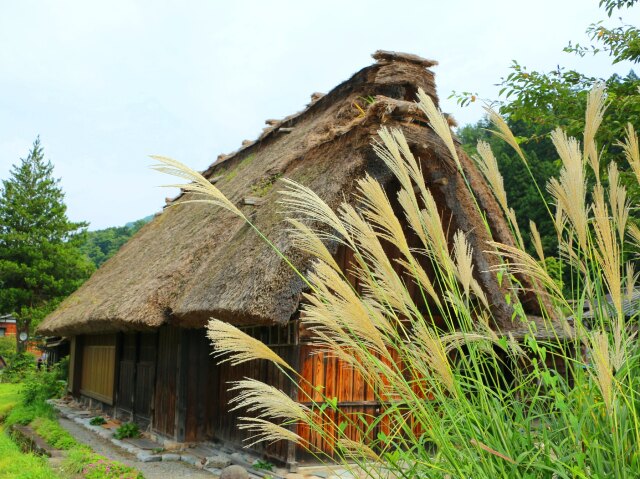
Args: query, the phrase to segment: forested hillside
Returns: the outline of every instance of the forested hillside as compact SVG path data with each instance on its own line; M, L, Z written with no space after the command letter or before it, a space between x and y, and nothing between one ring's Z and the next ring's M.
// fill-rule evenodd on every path
M104 229L86 232L86 240L80 247L81 251L86 254L93 263L98 267L117 252L138 230L152 219L152 215L119 227L111 227Z

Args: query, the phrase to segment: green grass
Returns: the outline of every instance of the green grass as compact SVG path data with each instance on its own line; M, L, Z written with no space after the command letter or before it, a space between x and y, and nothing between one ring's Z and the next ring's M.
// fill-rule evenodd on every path
M0 477L4 478L25 479L55 479L60 477L54 473L48 465L46 459L32 454L26 454L21 452L19 448L4 431L4 427L0 426Z
M135 469L93 453L89 447L79 443L57 422L53 408L44 400L53 390L50 384L55 384L52 378L39 373L30 377L22 384L0 384L0 478L31 479L46 479L72 476L87 479L140 479L144 476ZM59 474L50 468L45 458L29 453L23 453L6 432L9 427L14 424L28 425L51 446L57 449L68 451L68 455L63 463Z
M10 438L5 432L4 426L0 426L0 478L29 479L54 479L59 477L51 469L48 465L46 459L32 454L24 454L19 448ZM5 418L14 407L19 403L20 397L19 392L20 388L20 384L0 384L0 418Z
M20 386L19 384L5 383L0 383L0 422L4 419L14 406L18 403L19 399L19 392Z

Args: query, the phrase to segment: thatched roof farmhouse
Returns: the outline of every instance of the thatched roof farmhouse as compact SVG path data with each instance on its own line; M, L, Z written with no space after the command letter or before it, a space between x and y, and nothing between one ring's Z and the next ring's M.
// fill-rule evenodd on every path
M234 426L237 414L228 412L226 381L250 375L285 388L284 379L268 365L217 366L211 358L203 327L211 316L244 327L304 371L323 370L327 380L340 369L333 359L311 354L296 325L303 283L265 243L239 219L207 204L179 204L189 198L188 194L171 200L172 204L139 231L127 244L39 326L40 334L71 337L70 393L99 405L121 417L132 417L157 433L183 442L215 438L237 444L246 436ZM493 308L496 327L506 331L519 328L511 323L512 311L493 275L486 273L498 259L484 252L489 238L469 193L447 150L413 103L420 87L438 104L431 61L412 55L376 51L374 64L363 69L325 95L314 94L306 110L278 121L270 120L262 135L230 155L223 155L204 172L303 272L311 261L293 248L287 235L278 201L279 179L286 176L310 187L333 207L351 195L356 179L368 172L390 191L397 187L390 173L372 151L371 142L380 126L402 128L415 155L422 160L425 177L452 232L458 229L468 232L479 281ZM473 163L460 149L459 155L469 183L492 228L496 241L512 243L511 234L496 202ZM365 387L340 389L343 381L357 382L357 377L342 375L331 381L339 398L362 412L372 405L356 406L370 396ZM284 461L295 461L295 450L279 443L262 449L263 453ZM526 312L539 316L538 303L523 296ZM329 245L346 266L348 259L335 245Z

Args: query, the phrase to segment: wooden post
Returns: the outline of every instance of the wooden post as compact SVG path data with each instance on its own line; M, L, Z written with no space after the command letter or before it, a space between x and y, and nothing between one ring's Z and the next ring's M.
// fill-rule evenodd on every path
M154 430L155 426L155 408L156 396L158 384L158 360L160 345L160 328L158 328L156 336L156 343L155 348L156 354L154 368L154 373L153 388L151 397L150 414L150 430Z
M290 343L291 356L290 363L296 372L300 370L300 357L301 351L299 333L299 327L300 323L299 319L295 319L293 327L293 337ZM297 451L297 445L290 441L287 444L287 460L286 465L289 472L294 473L298 472ZM298 386L292 380L290 387L290 395L294 402L298 400ZM297 428L292 424L291 429Z
M123 333L120 332L116 334L115 359L114 374L113 402L114 408L114 414L117 418L117 412L119 396L120 372L121 355L122 355L124 337Z
M177 358L176 399L177 404L176 406L175 429L175 440L182 443L185 439L186 413L187 403L186 398L187 386L186 382L187 376L187 360L188 338L187 331L181 328L179 334L179 341Z
M135 398L136 390L137 372L140 353L140 333L136 332L135 335L135 353L133 367L133 376L131 392L131 420L135 422L136 404Z
M74 354L74 360L72 378L72 383L70 386L71 394L76 397L79 395L82 374L83 344L83 336L74 336L75 343Z

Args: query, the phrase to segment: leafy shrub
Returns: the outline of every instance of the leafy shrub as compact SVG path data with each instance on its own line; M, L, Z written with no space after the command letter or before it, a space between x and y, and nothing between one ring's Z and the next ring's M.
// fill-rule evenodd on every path
M4 336L0 338L0 356L6 359L12 357L16 354L16 340L14 336Z
M259 459L253 463L252 468L259 470L269 471L273 471L275 465L270 462Z
M44 417L52 419L56 417L55 412L52 406L45 402L39 402L29 405L19 402L9 413L6 417L5 424L8 427L15 424L28 425L35 419L39 417Z
M66 382L68 379L70 357L68 356L63 357L58 363L54 365L54 367L57 373L57 379Z
M5 382L17 383L24 380L25 376L31 372L36 370L36 366L35 357L30 353L27 352L23 353L18 353L10 355L4 359L7 361L7 367L3 370L0 376L0 381Z
M57 379L57 373L55 368L50 371L42 370L38 371L34 369L25 374L25 377L20 389L19 394L20 402L11 410L6 419L7 426L15 424L27 425L36 418L40 417L54 419L55 415L53 407L45 401L49 399L59 397L64 394L65 386L65 382Z
M101 425L106 423L106 420L101 416L95 416L97 417L93 417L90 421L90 424L96 426Z
M115 439L136 438L140 436L139 428L137 424L132 422L128 422L130 423L125 423L118 427L114 434Z
M38 402L43 402L49 399L58 398L64 395L66 382L58 379L59 372L55 368L49 371L45 370L39 370L31 371L24 376L21 392L22 400L25 405L29 405Z

